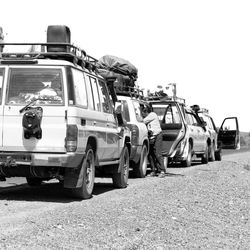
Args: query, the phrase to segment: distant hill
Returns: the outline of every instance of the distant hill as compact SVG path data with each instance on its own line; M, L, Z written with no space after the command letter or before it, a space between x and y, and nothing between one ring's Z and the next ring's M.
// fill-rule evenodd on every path
M240 141L241 147L249 147L250 149L250 132L240 132Z

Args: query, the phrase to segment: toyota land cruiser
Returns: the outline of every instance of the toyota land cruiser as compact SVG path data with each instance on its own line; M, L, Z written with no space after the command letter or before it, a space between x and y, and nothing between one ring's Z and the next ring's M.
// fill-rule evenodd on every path
M48 26L47 33L47 43L2 43L3 49L0 55L0 178L19 176L26 177L28 184L32 186L41 184L43 180L55 178L61 181L67 194L77 198L86 199L92 196L95 176L112 176L114 187L125 188L127 185L129 169L130 132L123 122L122 114L113 108L117 105L112 102L105 80L95 69L96 60L84 51L70 44L70 31L67 26L57 26ZM23 48L29 46L28 52L17 53L10 50L17 45Z

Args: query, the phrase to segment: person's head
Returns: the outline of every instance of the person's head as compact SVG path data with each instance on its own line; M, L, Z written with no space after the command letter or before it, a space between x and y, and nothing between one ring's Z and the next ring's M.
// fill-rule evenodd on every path
M152 112L152 110L150 106L145 106L142 111L142 116L145 117L151 112Z

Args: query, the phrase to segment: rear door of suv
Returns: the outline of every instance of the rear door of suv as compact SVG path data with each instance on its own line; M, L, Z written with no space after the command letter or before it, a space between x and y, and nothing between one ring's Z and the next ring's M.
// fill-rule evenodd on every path
M47 67L41 66L26 66L13 66L9 67L6 94L3 107L2 136L3 134L2 143L4 151L18 151L41 152L65 152L65 145L66 125L65 114L64 83L65 77L63 67L55 67L51 66ZM36 107L40 106L42 109L42 115L41 124L42 136L40 140L32 136L28 139L24 139L24 132L23 121L25 112L24 107L30 104L30 107Z

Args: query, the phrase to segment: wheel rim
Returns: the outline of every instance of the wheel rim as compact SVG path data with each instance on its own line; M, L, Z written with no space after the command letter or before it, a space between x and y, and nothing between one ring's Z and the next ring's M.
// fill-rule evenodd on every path
M91 193L93 188L94 182L94 157L93 152L92 150L88 152L86 164L86 171L85 180L86 188L89 194L90 193Z

